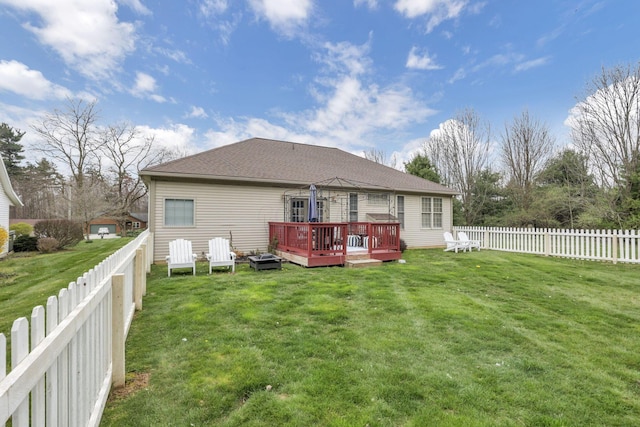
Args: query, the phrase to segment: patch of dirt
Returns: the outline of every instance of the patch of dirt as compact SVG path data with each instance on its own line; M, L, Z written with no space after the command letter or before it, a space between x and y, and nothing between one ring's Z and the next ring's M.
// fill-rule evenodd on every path
M144 372L140 373L135 373L125 379L125 386L117 388L112 390L108 399L108 401L115 401L124 399L142 389L148 387L150 375L150 373Z

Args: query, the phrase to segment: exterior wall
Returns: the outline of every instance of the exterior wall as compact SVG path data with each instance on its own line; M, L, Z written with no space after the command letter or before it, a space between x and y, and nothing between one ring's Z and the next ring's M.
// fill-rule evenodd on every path
M401 237L405 242L409 248L418 248L437 247L444 246L443 232L447 231L451 231L453 226L452 209L452 199L450 196L428 195L405 195L405 228L401 230ZM442 228L422 228L422 214L421 199L426 196L429 197L441 197L443 201L443 211Z
M208 251L208 240L214 237L223 237L231 240L233 249L238 252L266 251L268 246L268 221L283 221L283 196L285 189L268 187L153 181L150 190L149 228L155 237L155 260L164 260L168 253L168 245L170 241L178 238L191 239L194 251L201 257ZM195 223L194 227L164 227L164 202L166 198L187 199L194 199Z
M149 230L154 233L155 247L155 261L163 261L168 254L168 245L171 240L182 238L192 241L194 251L202 258L208 249L207 242L214 237L222 237L230 239L233 249L237 252L266 251L268 246L268 221L289 221L285 217L284 194L295 189L243 185L230 185L207 183L188 183L154 180L149 184ZM435 229L421 229L421 195L405 195L405 197L405 229L401 230L401 238L412 248L443 246L443 232L452 229L451 200L450 196L443 196L443 227ZM193 227L164 227L164 202L166 198L187 199L194 199L195 223ZM348 215L348 192L328 192L324 194L327 204L325 221L338 222L346 222ZM358 221L367 222L367 213L390 213L395 215L396 195L392 195L391 205L373 205L368 203L365 195L361 194L359 198Z
M0 226L4 228L8 233L9 229L9 210L11 203L7 195L3 190L0 184ZM4 242L6 243L0 248L0 254L6 253L8 246L8 242Z

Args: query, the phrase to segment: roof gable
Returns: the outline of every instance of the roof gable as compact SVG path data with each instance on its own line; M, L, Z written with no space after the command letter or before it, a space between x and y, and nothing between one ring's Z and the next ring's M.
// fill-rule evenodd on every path
M140 174L145 177L191 178L274 183L304 186L313 183L329 182L337 180L352 183L359 188L368 189L386 189L447 194L457 194L452 189L335 148L258 138L252 138L145 169Z

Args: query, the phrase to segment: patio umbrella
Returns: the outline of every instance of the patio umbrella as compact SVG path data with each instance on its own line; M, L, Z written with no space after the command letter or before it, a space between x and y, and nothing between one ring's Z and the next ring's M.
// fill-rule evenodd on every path
M310 190L309 198L308 215L308 222L318 222L317 198L317 191L315 185L311 183Z

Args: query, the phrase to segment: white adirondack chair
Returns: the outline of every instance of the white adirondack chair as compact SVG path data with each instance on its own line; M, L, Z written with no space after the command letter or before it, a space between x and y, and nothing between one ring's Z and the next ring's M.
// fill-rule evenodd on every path
M171 270L177 268L192 268L194 276L196 273L196 264L197 254L193 253L191 240L177 239L169 243L169 254L166 258L168 269L168 276L171 277Z
M231 267L232 272L235 272L235 264L236 254L230 250L230 245L227 239L220 237L216 237L208 241L209 247L209 253L205 254L209 263L209 274L212 274L212 268L222 266Z
M454 250L457 254L458 250L467 251L468 247L467 243L463 242L460 240L455 240L450 232L445 232L443 233L446 246L445 251L449 251Z
M458 233L458 237L460 241L466 243L471 252L473 248L477 248L479 252L480 250L480 241L478 240L470 240L466 232L460 231Z

